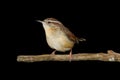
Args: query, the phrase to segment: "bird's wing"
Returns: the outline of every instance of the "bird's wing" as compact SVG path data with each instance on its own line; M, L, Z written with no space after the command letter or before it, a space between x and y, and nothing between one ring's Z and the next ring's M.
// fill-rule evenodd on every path
M61 30L64 31L66 36L72 41L76 43L80 43L78 42L82 40L78 38L67 28L65 27L64 26L62 23L58 22L59 23L53 23L57 25L58 25Z
M79 39L67 28L63 26L61 26L61 28L65 33L68 38L72 41L78 43L79 43Z

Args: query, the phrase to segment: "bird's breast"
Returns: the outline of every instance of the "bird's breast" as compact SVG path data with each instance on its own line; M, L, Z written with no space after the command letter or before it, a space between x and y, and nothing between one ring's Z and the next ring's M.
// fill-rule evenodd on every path
M50 47L59 51L64 51L62 52L70 50L74 45L74 42L68 39L68 38L65 34L65 33L60 30L55 30L49 29L48 31L44 31L46 32L46 36L47 42Z

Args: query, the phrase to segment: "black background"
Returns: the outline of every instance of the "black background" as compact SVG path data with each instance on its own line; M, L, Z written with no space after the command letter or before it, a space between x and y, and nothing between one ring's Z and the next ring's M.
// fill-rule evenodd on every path
M53 51L47 44L45 37L44 29L40 23L36 22L36 20L44 20L45 18L52 17L57 19L60 21L67 27L78 37L82 37L86 38L87 41L79 44L76 44L73 49L73 54L79 52L93 53L100 52L107 52L107 50L112 50L116 52L120 52L120 41L119 36L120 38L119 28L120 24L119 23L120 16L118 5L117 3L109 2L84 2L86 3L78 2L74 2L70 3L71 1L66 2L58 1L46 1L44 2L38 1L39 2L31 1L26 2L22 1L20 2L16 2L16 7L14 15L15 14L16 19L14 20L16 28L16 54L16 59L18 55L28 55L49 54ZM94 74L96 74L98 70L100 72L109 72L109 70L113 70L113 68L109 69L112 63L112 66L118 62L111 62L93 61L89 61L69 62L45 62L25 63L15 61L18 65L17 72L21 72L25 76L29 73L28 77L33 77L34 73L38 72L35 77L37 77L41 75L47 75L54 74L50 77L53 79L55 73L52 73L54 70L59 73L62 72L62 74L66 74L64 75L65 77L68 73L71 74L67 77L74 75L72 74L77 74L78 76L82 74L84 75L88 74L88 75L92 73L90 72L96 71ZM58 54L68 54L69 52L62 53L58 52L55 53ZM21 74L17 76L21 77ZM100 69L105 69L104 71ZM76 73L78 72L79 74Z
M20 2L16 2L14 12L16 19L12 21L15 22L16 30L15 39L16 37L16 56L21 55L31 55L45 54L49 54L53 51L48 45L46 41L45 36L44 30L41 24L35 21L38 20L43 20L46 18L52 17L57 19L60 21L67 27L78 37L82 37L86 38L87 41L85 42L80 42L80 44L76 44L73 49L73 55L74 53L83 52L90 53L103 52L107 52L107 50L112 50L116 52L120 52L120 48L119 41L120 41L119 36L119 18L120 18L119 14L119 9L117 3L101 3L95 2L97 3L87 2L84 3L80 2L71 2L73 3L59 2L59 1L54 3L54 1L48 2L40 2L30 1L26 2L22 1ZM68 54L69 52L62 53L58 52L55 53L58 54ZM89 63L89 61L83 61L84 64ZM97 61L91 61L94 63L100 63ZM38 64L45 63L47 62L40 62L42 63L38 63ZM53 63L54 65L54 61L49 63Z

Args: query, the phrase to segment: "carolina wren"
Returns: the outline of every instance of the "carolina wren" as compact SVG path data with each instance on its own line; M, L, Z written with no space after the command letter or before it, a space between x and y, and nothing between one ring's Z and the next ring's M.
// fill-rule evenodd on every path
M54 18L47 18L43 20L44 21L38 20L36 21L42 23L44 30L45 30L46 38L48 44L52 49L56 49L51 53L54 54L55 54L56 51L65 52L65 51L69 51L70 49L70 54L69 52L70 58L70 62L72 58L72 49L75 43L79 43L79 41L84 41L87 39L81 38L77 38L69 29L64 26L61 22Z

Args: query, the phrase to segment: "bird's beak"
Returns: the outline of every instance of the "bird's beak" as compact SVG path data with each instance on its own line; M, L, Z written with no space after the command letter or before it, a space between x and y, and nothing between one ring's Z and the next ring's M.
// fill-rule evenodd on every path
M39 20L35 20L38 22L43 23L43 21Z

